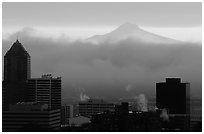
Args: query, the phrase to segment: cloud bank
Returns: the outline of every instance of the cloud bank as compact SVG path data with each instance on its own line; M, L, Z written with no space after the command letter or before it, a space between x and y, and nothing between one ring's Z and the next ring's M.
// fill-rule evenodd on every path
M30 28L26 28L18 32L21 36L20 41L31 56L31 63L32 77L39 77L43 74L47 73L51 73L55 76L62 76L63 98L67 99L69 98L76 99L80 99L79 94L75 87L80 87L86 89L87 96L94 97L111 98L115 99L123 97L128 97L129 95L123 88L129 84L134 87L134 93L137 94L143 93L148 96L155 95L155 86L156 82L164 81L166 77L178 77L182 78L183 82L191 82L191 92L193 96L201 96L202 86L202 44L189 43L170 45L161 44L155 45L148 44L141 42L134 42L127 39L120 42L114 45L105 43L98 45L94 45L90 43L81 41L70 42L67 37L60 37L56 40L49 37L41 37L34 34L35 30ZM11 46L16 39L17 35L15 33L10 35L8 39L3 39L2 45L2 56L4 56L6 52ZM127 87L128 91L132 87Z

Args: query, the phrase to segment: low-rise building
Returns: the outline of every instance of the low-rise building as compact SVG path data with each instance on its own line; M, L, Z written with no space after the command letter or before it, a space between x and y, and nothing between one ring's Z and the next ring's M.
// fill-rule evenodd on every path
M29 132L54 131L59 131L60 129L60 109L50 110L48 109L48 105L46 104L39 104L31 102L27 103L23 102L14 105L10 105L9 111L3 111L2 116L2 128L3 132Z
M107 111L114 111L114 104L110 103L107 102L101 99L90 99L84 102L80 102L79 105L79 114L83 116L90 117L96 114L101 113Z

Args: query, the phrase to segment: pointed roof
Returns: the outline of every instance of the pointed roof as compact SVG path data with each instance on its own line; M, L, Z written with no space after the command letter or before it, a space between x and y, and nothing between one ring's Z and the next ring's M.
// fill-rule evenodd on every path
M9 49L7 53L25 53L29 55L28 53L23 46L19 41L17 38L16 42L14 42L10 49Z

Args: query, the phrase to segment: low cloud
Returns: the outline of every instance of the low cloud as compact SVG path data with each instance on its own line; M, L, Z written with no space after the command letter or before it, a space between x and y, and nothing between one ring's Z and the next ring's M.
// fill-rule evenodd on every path
M32 77L39 77L43 74L47 73L51 73L55 76L62 76L63 88L63 93L64 97L73 96L75 89L70 87L70 85L75 85L79 87L84 87L89 92L91 96L103 96L116 98L123 97L125 95L124 85L133 84L135 89L131 89L131 86L127 86L125 90L134 90L133 92L137 93L154 94L155 92L155 83L165 80L165 77L181 77L184 82L191 82L191 90L194 95L198 95L201 94L202 84L202 48L201 44L195 44L191 43L168 45L163 44L153 45L140 42L132 42L128 40L125 40L113 45L111 44L105 44L95 45L81 41L70 42L68 38L64 37L53 39L49 37L43 37L35 36L35 29L26 28L26 29L14 34L3 40L2 47L3 51L2 53L4 56L6 52L11 46L16 38L17 34L20 34L20 41L26 49L31 54Z

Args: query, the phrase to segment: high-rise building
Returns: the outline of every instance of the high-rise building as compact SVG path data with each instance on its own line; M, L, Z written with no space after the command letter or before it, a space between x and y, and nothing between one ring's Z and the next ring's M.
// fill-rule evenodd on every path
M5 132L30 132L53 131L59 131L60 127L60 109L49 110L47 104L41 104L30 102L24 102L13 105L10 105L9 111L3 111L2 118L2 131Z
M9 104L14 104L18 102L22 102L25 101L26 93L25 95L26 91L25 84L26 86L26 80L30 78L30 56L23 46L22 45L17 39L16 42L14 42L12 46L7 52L4 57L4 80L2 84L3 88L2 92L3 96L3 110L9 109L8 108Z
M36 78L28 79L27 86L27 95L28 101L31 101L39 103L44 103L48 104L48 108L51 109L61 109L61 77L57 77L55 78L51 76L53 75L47 74L49 75L44 75L40 78Z
M90 99L84 102L80 102L79 105L79 114L83 116L90 117L94 116L93 115L107 111L114 111L114 104L103 101L105 100L97 99Z
M40 78L30 78L30 56L19 41L17 40L6 54L4 57L4 78L2 90L3 105L2 120L3 127L3 131L58 131L60 127L61 111L61 77L54 78L51 74L44 75Z
M162 109L166 109L168 114L168 121L171 127L169 128L167 127L166 129L165 127L162 129L169 131L180 131L184 132L189 131L190 125L190 83L181 83L181 79L179 78L166 78L166 82L157 83L156 86L156 104L157 108Z
M30 78L30 56L28 52L25 49L21 43L17 40L16 40L15 44L14 42L11 48L9 49L4 57L4 80L7 81L15 81L13 82L20 81L24 81Z
M162 108L160 109L166 108L169 114L190 114L190 83L181 83L181 79L179 78L166 78L166 82L164 82L156 83L156 104L157 108Z

